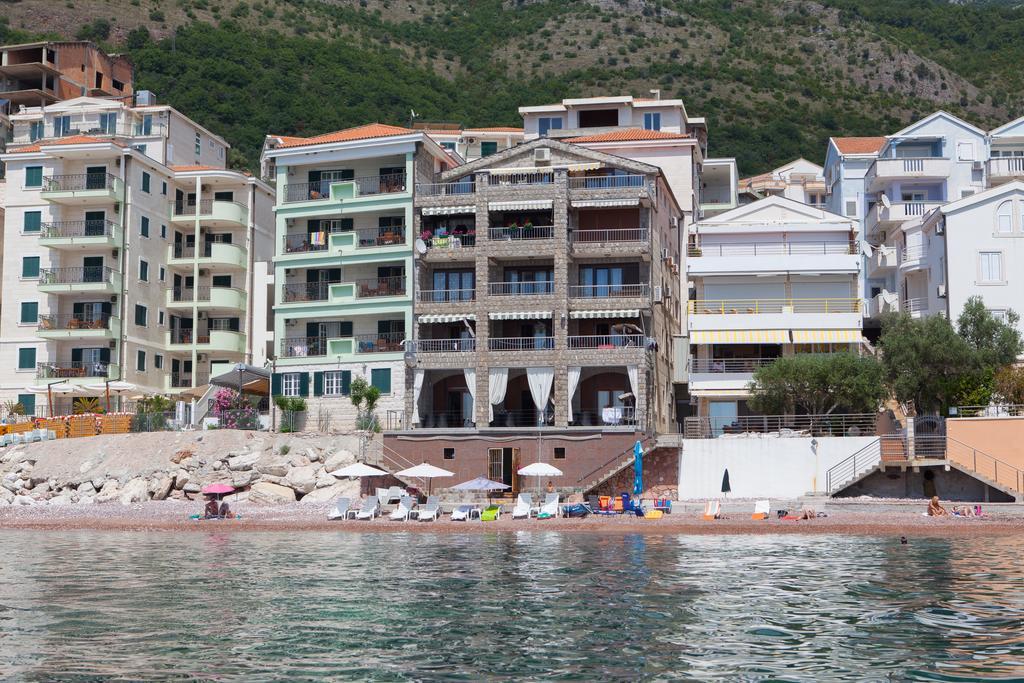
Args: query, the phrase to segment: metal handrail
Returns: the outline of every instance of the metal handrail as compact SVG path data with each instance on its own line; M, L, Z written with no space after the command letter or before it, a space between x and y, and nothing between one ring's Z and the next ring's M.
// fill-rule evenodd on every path
M416 352L423 353L471 352L476 350L476 339L472 337L466 338L438 339L418 339L408 343L414 348Z
M292 337L281 339L280 352L282 357L298 357L325 356L327 351L327 336L314 336L312 337Z
M43 223L41 227L40 237L45 238L90 237L111 237L119 224L109 220L102 219L100 220L88 220L62 221Z
M239 202L231 200L219 200L211 198L204 198L197 201L181 200L173 201L173 214L176 216L185 216L208 215L213 213L213 207L214 203L227 204L232 204L244 211L248 211L248 206Z
M39 274L39 285L58 284L108 284L112 282L114 272L113 268L102 266L85 266L81 267L68 267L40 269Z
M950 417L964 418L977 417L1011 417L1024 416L1024 404L990 404L983 406L958 406L950 410Z
M437 183L416 183L415 188L416 195L427 196L458 196L476 193L476 183L472 180L460 180L451 182Z
M282 301L286 303L315 301L324 301L328 299L330 287L341 283L340 279L330 281L305 282L293 283L285 283L282 287Z
M406 188L406 172L341 179L332 179L301 183L288 184L284 186L284 202L311 201L326 200L330 198L330 188L335 185L350 184L355 186L358 195L370 195L403 192Z
M532 185L550 185L554 183L554 172L550 170L541 170L537 171L530 171L515 173L504 173L488 175L488 185L493 186Z
M787 299L738 299L692 300L688 302L689 314L754 314L777 313L846 313L861 312L861 302L860 298L789 298Z
M829 468L826 472L826 492L831 496L839 487L844 485L864 469L865 465L875 466L882 461L881 437L875 439L851 455ZM836 482L834 487L832 482Z
M69 361L67 362L43 362L37 363L37 377L43 379L84 377L107 377L110 362L100 361Z
M920 297L916 298L910 298L901 302L900 307L904 312L915 313L924 312L928 310L928 299L924 297Z
M921 244L915 244L899 248L899 262L902 264L908 261L914 261L919 260L925 256L927 252L925 245Z
M418 295L418 300L422 303L451 303L476 301L476 289L435 289L433 290L419 290Z
M391 353L404 351L404 343L406 335L403 333L366 334L354 335L353 338L356 343L355 353Z
M1011 487L1019 493L1024 493L1024 472L1015 466L948 436L944 436L946 446L945 455L947 459L962 465L998 484ZM968 454L964 456L959 455L962 449L967 449Z
M514 282L489 282L489 293L493 296L526 296L549 295L554 293L554 281L518 281Z
M572 335L567 338L568 349L602 349L600 350L623 348L645 348L645 337L641 335L611 334L613 335Z
M624 459L628 455L633 457L635 445L623 451L610 459L601 465L597 467L578 478L576 483L579 484L587 480L590 476L604 471L609 466ZM645 437L639 440L642 448L651 442L655 440L654 437Z
M38 330L105 330L110 329L111 314L84 314L80 315L72 314L46 314L38 316Z
M367 298L391 296L403 296L406 292L406 278L403 274L399 276L393 276L357 279L353 281L356 287L356 298Z
M647 228L631 228L574 229L570 233L570 241L574 244L599 244L607 242L647 242L649 232Z
M597 189L601 190L625 188L644 188L647 178L643 175L629 174L631 175L592 175L569 178L568 185L569 189Z
M106 190L114 188L118 177L109 173L103 172L101 173L86 173L48 176L43 178L43 190L48 192L61 191Z
M569 297L589 299L594 298L628 298L645 297L649 295L650 289L648 283L622 283L618 284L582 285L570 285L569 290Z
M527 351L536 350L538 351L554 349L554 337L550 336L537 336L535 337L492 337L488 339L488 348L492 351Z
M687 254L691 257L769 256L786 255L855 255L859 252L857 243L852 241L817 241L813 242L772 242L750 243L728 243L694 246L688 247Z
M488 238L493 241L503 241L550 239L554 237L554 226L550 225L532 225L530 226L520 226L490 227L488 230Z
M779 358L730 358L726 359L693 359L690 372L699 373L751 373L761 367L774 363Z
M740 416L729 418L702 417L698 416L684 418L683 425L685 438L716 438L723 434L756 433L793 432L795 436L809 435L813 436L850 435L874 435L876 431L877 413L862 413L836 414L816 415L776 415Z

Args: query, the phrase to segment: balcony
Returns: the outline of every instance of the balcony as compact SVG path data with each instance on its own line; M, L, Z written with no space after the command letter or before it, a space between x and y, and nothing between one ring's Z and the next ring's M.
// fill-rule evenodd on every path
M929 303L927 297L920 297L916 298L909 298L902 301L900 307L903 312L908 313L911 317L916 318L925 317L929 311Z
M476 349L476 339L472 337L465 338L443 339L419 339L409 342L410 348L418 353L428 354L451 353L463 353L474 352Z
M341 356L390 353L399 354L405 351L405 333L386 333L384 334L364 334L347 337L327 337L323 336L307 337L290 337L281 340L280 353L281 358L330 357L334 358Z
M897 251L894 247L886 246L880 246L872 249L871 254L867 260L867 278L876 278L883 277L897 266Z
M944 179L950 175L952 168L952 163L950 159L939 157L920 157L916 158L888 158L875 160L869 168L865 177L866 186L870 189L879 189L888 182L912 179Z
M634 298L647 298L650 294L650 286L645 283L630 283L627 284L573 285L569 287L569 297L576 299L611 299Z
M22 132L14 136L9 144L13 146L52 142L73 135L83 135L96 138L121 138L154 136L163 137L165 130L164 124L157 121L151 121L146 124L139 122L120 120L114 125L101 125L98 118L94 118L76 123L74 127L59 135L49 125L43 138L33 139L27 128L22 129ZM35 102L32 106L37 106L39 102Z
M191 349L193 345L198 346L200 350L230 353L245 353L245 336L240 332L214 329L208 330L176 329L167 332L166 339L167 346L179 346Z
M867 305L866 317L872 319L876 319L886 314L898 312L900 308L898 294L884 290L868 300Z
M245 247L228 243L213 243L207 242L199 250L193 245L178 243L168 245L168 267L178 267L191 268L196 264L198 252L198 265L234 269L246 269L248 265L248 256Z
M943 202L935 200L928 201L892 203L888 208L879 202L873 205L865 219L865 230L869 235L875 234L882 229L896 226L908 220L921 217L942 206Z
M731 358L727 359L693 359L691 363L689 379L691 391L715 392L714 391L730 392L745 391L752 380L754 372L758 369L774 362L777 358Z
M181 372L177 373L170 373L168 380L168 386L173 389L182 388L190 388L196 386L202 386L209 383L209 372L199 372L185 373Z
M247 303L247 294L245 290L237 288L202 286L192 288L177 287L167 290L166 304L169 309L180 309L195 306L206 309L220 309L245 310Z
M68 267L45 269L40 270L38 289L42 292L51 294L74 293L92 293L115 294L120 292L121 274L109 267L101 266L88 266L86 267Z
M476 234L475 230L471 232L455 233L440 235L432 235L423 240L429 251L445 251L460 250L464 248L472 248L477 246Z
M1024 157L1019 156L1017 157L998 157L990 159L987 163L990 184L998 184L1014 180L1024 180Z
M381 277L357 279L354 282L356 289L356 298L369 298L403 296L406 294L406 280L405 276L391 276L389 277Z
M522 241L552 239L554 236L554 226L545 226L525 225L525 226L491 227L488 230L488 239L492 241Z
M472 302L476 300L476 289L439 289L437 290L418 290L417 300L421 303L431 304Z
M334 285L340 285L341 281L321 281L319 282L310 282L288 283L284 284L282 288L282 303L297 303L327 301L330 293L330 288Z
M516 172L504 172L499 169L492 169L486 178L487 185L491 187L504 187L527 186L554 185L554 174L553 170L520 171Z
M316 201L337 201L367 196L405 192L407 187L406 182L406 173L371 176L340 180L324 180L306 183L288 184L284 186L283 203L290 203Z
M855 273L859 270L858 244L846 239L823 241L784 241L737 243L705 244L688 247L687 272L691 275L699 276L706 275L741 274L777 271Z
M899 266L900 270L906 272L920 269L926 267L927 250L924 244L915 244L904 247L899 250Z
M41 362L37 364L37 378L44 379L107 378L116 376L118 366L110 363L97 361L69 361L65 362Z
M646 336L638 334L612 334L610 335L571 335L567 337L567 347L571 356L586 356L588 361L594 361L604 364L636 364L646 351Z
M574 251L578 253L604 252L612 248L636 248L649 245L649 229L638 227L631 228L574 229L569 232L569 239Z
M124 186L120 178L106 172L48 176L43 178L43 186L40 195L42 199L57 203L71 205L98 205L122 202L124 198Z
M417 197L465 197L469 195L473 195L476 191L476 183L472 180L459 180L459 181L440 183L418 183L414 186Z
M515 282L492 282L488 284L490 296L537 296L552 295L554 292L554 281L517 281Z
M814 330L859 330L862 325L861 300L857 298L789 298L778 299L692 300L688 302L689 310L688 323L691 331L776 330L803 329Z
M81 220L79 221L63 221L43 223L38 240L39 244L50 248L71 250L78 249L116 248L120 246L120 225L110 220Z
M568 178L568 189L571 198L577 201L589 199L646 198L652 198L655 192L653 181L649 182L645 175L599 175L573 176Z
M59 314L39 315L37 336L44 339L55 340L100 339L117 339L120 335L120 319L111 315Z
M325 253L336 254L348 249L361 250L386 247L406 246L407 232L405 226L386 228L366 228L355 230L329 232L323 231L286 234L282 237L282 255L295 254Z
M212 227L245 227L248 223L248 206L232 201L209 199L201 199L197 202L179 201L171 203L171 223L191 225L198 219L208 224Z
M520 351L524 352L537 351L548 351L554 349L554 337L550 336L535 336L531 337L492 337L488 339L488 349L491 351Z

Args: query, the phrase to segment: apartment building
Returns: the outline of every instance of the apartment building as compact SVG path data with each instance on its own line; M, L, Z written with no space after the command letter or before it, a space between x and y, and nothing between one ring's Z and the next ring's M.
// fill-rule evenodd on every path
M826 191L823 167L805 159L801 158L765 173L739 180L739 204L748 204L770 196L782 196L818 208L826 208Z
M678 333L685 295L678 287L682 212L660 167L559 140L536 137L529 142L441 173L436 182L417 183L414 204L415 231L422 237L416 260L415 310L404 406L389 415L384 444L401 458L439 465L466 479L483 474L518 489L517 469L531 461L550 461L566 474L555 481L555 486L588 489L608 461L627 452L644 433L672 431L674 395L671 368L672 337Z
M823 353L856 349L861 341L862 318L859 277L861 272L857 222L782 196L771 196L697 223L691 232L685 270L695 289L687 318L691 347L688 389L693 416L683 418L685 435L694 438L720 434L741 420L755 414L746 402L754 371L778 358L801 353Z
M22 106L38 107L64 100L86 96L107 97L127 97L133 94L133 66L126 56L120 55L109 55L90 41L41 41L32 43L0 46L0 98L8 100L15 110Z
M459 124L447 123L415 122L411 128L425 132L445 150L457 156L460 162L471 161L488 156L520 144L524 138L523 128L506 127L465 128Z
M272 188L250 176L223 168L228 144L169 107L132 107L121 100L84 97L41 107L28 107L13 115L14 137L2 159L8 164L4 234L3 292L5 304L0 315L0 392L5 400L18 400L31 412L45 412L26 387L68 383L83 388L110 380L126 380L148 393L162 393L203 384L217 369L240 361L261 362L263 353L250 345L249 331L260 320L252 305L252 263L269 259ZM174 159L202 161L189 165L168 163Z
M321 428L354 429L356 412L349 398L352 379L362 377L382 392L377 411L402 410L406 385L405 342L413 327L413 189L415 182L428 182L454 160L425 132L381 124L371 124L314 137L267 136L263 153L263 174L276 185L276 250L274 258L274 371L271 390L274 395L309 397L309 419L316 418Z

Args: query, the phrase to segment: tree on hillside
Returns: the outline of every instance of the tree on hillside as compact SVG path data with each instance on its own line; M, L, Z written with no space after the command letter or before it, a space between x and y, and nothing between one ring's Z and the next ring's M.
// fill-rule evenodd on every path
M872 412L878 409L886 395L883 368L875 358L845 352L832 354L801 354L782 358L757 370L750 385L751 397L748 402L757 411L768 414L794 413L800 411L816 415L829 414L835 412Z

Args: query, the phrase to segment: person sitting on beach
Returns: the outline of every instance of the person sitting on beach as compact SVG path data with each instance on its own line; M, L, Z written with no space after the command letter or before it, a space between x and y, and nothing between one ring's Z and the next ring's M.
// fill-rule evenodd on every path
M928 506L927 513L928 516L945 516L949 514L947 510L940 505L938 496L933 496L930 501Z
M549 493L555 493L555 487L553 486L553 482L549 480L546 487L546 492Z
M815 519L817 515L814 509L809 507L804 507L799 518L799 519L804 520Z
M220 513L220 508L216 499L212 496L208 496L204 511L204 519L215 519L219 517Z
M231 511L227 502L225 501L220 504L219 511L219 517L226 519L233 519L235 514Z

